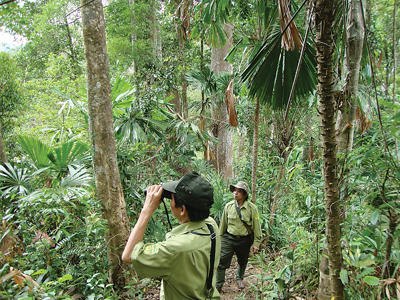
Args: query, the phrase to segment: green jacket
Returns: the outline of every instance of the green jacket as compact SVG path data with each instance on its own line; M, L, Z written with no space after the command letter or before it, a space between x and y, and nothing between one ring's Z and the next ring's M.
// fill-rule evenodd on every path
M245 236L249 234L249 233L243 223L240 219L237 212L235 205L236 200L233 200L226 204L221 219L220 228L220 232L221 236L226 232L227 232L233 235L241 236ZM247 200L246 200L240 209L242 216L242 220L246 222L254 232L254 240L253 245L259 247L261 240L261 232L260 219L257 207L255 204Z
M178 226L166 235L166 240L162 242L151 244L145 244L141 241L135 246L131 256L133 266L136 272L139 277L154 277L162 279L160 299L170 300L191 299L206 299L206 280L209 272L211 241L208 228L206 222L212 225L217 236L216 241L215 262L213 268L216 269L218 265L220 257L221 242L218 227L215 221L209 217L205 221L195 222L189 222ZM220 299L220 296L215 287L215 276L214 274L211 295L211 299ZM205 236L194 234L192 231L197 233L206 234Z

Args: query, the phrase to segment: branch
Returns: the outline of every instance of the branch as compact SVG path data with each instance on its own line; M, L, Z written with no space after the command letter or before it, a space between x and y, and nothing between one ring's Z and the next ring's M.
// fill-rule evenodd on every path
M0 6L8 4L12 2L15 2L17 0L7 0L5 1L0 3Z
M89 4L95 0L90 0L88 1L75 9L66 15L65 14L65 18L67 17L81 8Z

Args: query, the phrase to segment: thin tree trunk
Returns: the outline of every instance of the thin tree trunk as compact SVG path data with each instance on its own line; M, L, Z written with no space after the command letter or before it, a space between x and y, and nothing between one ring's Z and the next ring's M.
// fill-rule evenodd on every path
M226 105L224 102L219 102L215 111L212 111L212 115L215 125L215 129L213 132L214 136L218 138L218 144L213 149L216 159L212 160L212 162L218 172L224 176L224 178L231 178L233 175L233 131L229 124L229 118ZM211 52L211 70L217 74L222 71L232 74L233 69L232 65L224 60L232 45L233 41L232 34L233 36L233 26L230 24L224 24L224 29L227 34L227 38L226 43L223 47L213 48Z
M179 60L182 65L181 66L181 90L182 88L181 96L181 100L182 114L184 119L187 120L188 118L188 108L187 91L186 72L186 68L184 56L184 42L182 34L182 30L180 26L176 24L177 28L176 31L178 39L179 49Z
M131 18L131 22L134 27L135 25L135 12L134 10L135 0L129 0L128 2L130 7L132 8ZM134 45L137 41L137 35L136 30L134 30L131 36L131 40L132 50L133 53ZM135 74L137 73L137 63L133 60L130 68L132 73Z
M3 164L7 162L8 162L4 147L2 132L2 123L0 118L0 153L1 163Z
M354 130L355 114L357 106L357 100L358 88L360 65L362 54L364 35L364 29L362 15L361 0L350 0L346 28L346 48L343 68L345 73L345 83L340 98L340 107L336 124L336 130L338 149L339 153L344 151L348 152L352 150L353 144Z
M393 264L391 261L392 248L394 240L394 235L396 231L396 229L399 223L398 224L399 215L395 213L393 209L389 207L388 211L389 221L389 226L387 234L386 245L385 256L384 263L382 269L381 279L386 279L391 278L393 274L392 273L394 269Z
M333 75L334 39L333 25L335 18L335 1L321 0L315 0L315 38L317 53L317 66L318 84L317 91L319 100L320 126L321 137L323 148L323 170L325 197L326 225L326 233L327 247L329 259L329 272L330 290L331 294L329 299L333 298L337 300L344 299L344 289L340 277L342 262L340 222L340 214L338 190L338 183L336 171L336 148L335 125L335 103L333 95L333 91L334 79Z
M284 177L285 172L286 170L285 166L285 162L283 162L280 167L280 169L278 177L278 184L276 188L275 189L276 192L274 197L270 212L269 226L271 226L273 225L276 214L278 201L280 198L281 193L280 191L282 183L281 182Z
M129 222L126 212L126 206L120 180L117 159L116 144L114 134L112 109L111 102L108 58L106 44L104 12L101 0L96 0L89 2L81 0L82 24L86 63L86 75L88 98L89 122L97 196L103 206L103 216L108 222L108 230L105 241L110 267L110 280L121 288L125 286L126 280L120 259L124 246L129 235Z
M397 5L396 0L394 0L393 15L393 67L394 65L393 72L393 83L392 88L393 92L392 95L394 105L396 102L396 92L395 94L396 86L396 79L397 61L396 54L397 56L396 49L397 42L396 37L396 9ZM395 148L396 154L398 159L400 159L400 156L398 148L398 140L399 139L395 138Z
M259 130L260 108L259 98L257 97L256 96L255 110L254 115L255 113L254 123L253 144L253 155L252 176L252 199L253 203L256 203L256 194L257 178L257 174L258 152L258 146Z
M70 49L70 55L72 63L72 80L75 80L77 76L77 70L78 66L77 65L75 52L74 50L72 38L68 22L68 20L65 16L64 19L64 20L67 32L68 40L68 45Z
M189 9L190 3L186 1L182 1L179 3L175 1L178 6L175 12L175 25L178 42L179 51L178 52L178 57L181 64L181 72L180 76L181 80L181 96L182 104L181 102L182 111L182 115L185 121L188 119L188 110L187 89L188 85L186 79L186 64L184 52L185 48L185 42L187 38L187 31L190 25Z

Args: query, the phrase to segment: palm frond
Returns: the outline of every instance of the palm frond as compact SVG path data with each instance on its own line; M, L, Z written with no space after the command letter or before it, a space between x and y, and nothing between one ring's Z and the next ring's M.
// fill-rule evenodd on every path
M16 194L22 196L23 196L29 193L29 184L30 176L27 169L23 169L17 168L8 163L3 164L5 165L0 165L0 189L3 193L3 195L12 195Z
M68 167L69 173L69 175L62 179L61 182L60 187L64 188L69 187L93 187L94 184L93 177L84 167L80 167L76 168L75 168L71 166Z
M32 137L22 136L18 136L17 138L20 144L32 161L35 167L39 169L48 166L50 162L49 158L46 156L51 152L50 148L37 139Z
M293 83L300 55L299 51L286 51L280 48L281 33L276 29L255 54L247 67L241 75L242 80L247 82L249 89L249 94L253 97L259 97L261 104L269 103L273 108L282 109L287 105L290 93ZM316 78L315 69L314 51L309 44L306 49L294 93L294 100L298 99L313 92L315 90L317 82Z

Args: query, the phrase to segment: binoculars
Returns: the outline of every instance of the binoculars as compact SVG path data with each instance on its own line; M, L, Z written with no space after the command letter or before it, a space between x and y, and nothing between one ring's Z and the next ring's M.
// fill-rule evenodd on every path
M163 190L162 194L161 196L161 200L160 198L161 202L164 198L172 199L172 194L171 192L164 189ZM145 196L147 195L147 188L144 192ZM162 186L163 184L164 183L159 184Z

